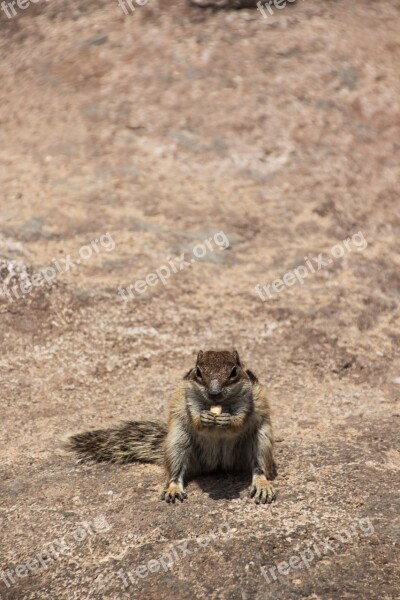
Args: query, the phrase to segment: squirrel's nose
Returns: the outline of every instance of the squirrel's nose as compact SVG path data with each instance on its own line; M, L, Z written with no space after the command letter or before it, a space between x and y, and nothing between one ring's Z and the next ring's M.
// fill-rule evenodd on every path
M220 384L217 380L212 380L210 383L208 391L210 395L215 396L221 394L222 390L222 388Z

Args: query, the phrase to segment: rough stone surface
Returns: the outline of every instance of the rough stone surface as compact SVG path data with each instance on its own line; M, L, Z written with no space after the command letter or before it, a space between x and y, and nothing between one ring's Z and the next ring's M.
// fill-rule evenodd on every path
M126 16L115 2L57 0L31 4L11 19L0 13L0 119L0 290L32 285L34 275L58 262L62 268L52 285L35 286L18 300L0 296L1 460L0 471L0 569L11 570L16 583L0 579L0 597L5 600L144 599L399 599L399 380L400 221L399 200L399 2L305 0L265 18L256 10L204 11L181 1L150 1ZM247 496L248 480L220 476L199 479L188 484L189 500L182 505L166 506L157 499L164 478L158 466L77 465L60 447L65 434L108 425L125 418L166 419L166 400L200 349L233 347L269 387L277 439L278 499L271 507L256 507ZM320 254L331 262L262 302L254 286L269 285L293 269ZM183 253L189 265L125 303L116 291L144 278ZM215 249L196 259L192 249L209 238ZM231 241L229 249L221 250L213 239L219 230ZM122 574L133 573L125 589ZM66 269L68 254L75 265Z

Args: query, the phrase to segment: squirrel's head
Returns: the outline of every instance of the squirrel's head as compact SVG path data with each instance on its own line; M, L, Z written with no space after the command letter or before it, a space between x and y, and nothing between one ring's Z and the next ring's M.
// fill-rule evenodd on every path
M202 396L212 404L220 404L232 397L237 395L242 389L244 384L249 384L254 383L252 374L244 369L242 365L237 350L231 351L200 351L198 354L196 364L194 368L190 370L184 379L192 381Z

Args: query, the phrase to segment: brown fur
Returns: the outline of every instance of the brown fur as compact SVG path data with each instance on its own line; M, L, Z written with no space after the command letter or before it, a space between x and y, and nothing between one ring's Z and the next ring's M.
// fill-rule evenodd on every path
M163 464L164 460L164 451L163 446L167 431L166 425L154 422L127 421L114 428L86 432L72 436L69 440L68 445L69 449L80 454L82 460L90 460L114 462L120 464L134 461Z
M113 429L92 431L70 437L69 447L86 459L103 460L122 463L133 461L164 463L167 474L167 487L162 497L168 502L185 499L184 481L195 476L220 470L233 473L252 472L253 478L251 493L257 503L271 502L275 496L273 488L269 480L275 478L276 470L273 454L273 437L269 405L265 390L252 372L243 367L236 351L208 351L198 353L196 365L186 375L170 401L168 427L155 422L129 421ZM219 416L209 410L214 405L222 405L222 411Z

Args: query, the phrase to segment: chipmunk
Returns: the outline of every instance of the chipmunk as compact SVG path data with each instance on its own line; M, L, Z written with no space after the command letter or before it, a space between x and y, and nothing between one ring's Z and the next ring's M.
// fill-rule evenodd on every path
M186 481L198 475L221 471L232 473L253 472L250 494L257 504L271 503L275 498L275 492L270 480L276 477L276 467L273 455L273 436L269 405L265 390L251 371L243 366L236 351L199 351L195 365L184 377L170 401L168 425L150 421L129 421L110 429L91 431L71 436L68 447L82 456L82 460L91 459L121 463L134 461L163 464L167 474L167 484L161 498L169 503L175 503L176 499L182 501L188 497L184 487Z

